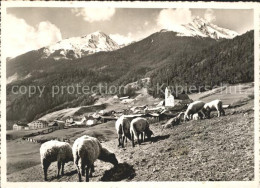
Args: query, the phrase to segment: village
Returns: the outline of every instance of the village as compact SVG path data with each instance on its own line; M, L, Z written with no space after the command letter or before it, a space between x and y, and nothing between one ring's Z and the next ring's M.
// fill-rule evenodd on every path
M176 117L177 113L186 109L189 103L193 101L186 95L182 95L182 99L175 99L170 90L166 86L165 93L165 99L153 105L149 106L145 105L139 106L134 106L134 99L130 99L128 96L124 97L120 97L114 96L113 98L119 103L126 104L128 108L120 110L112 110L108 111L106 110L102 110L73 117L74 116L69 116L65 118L57 119L50 122L45 121L40 119L33 121L27 124L23 122L16 122L13 126L13 131L30 130L37 130L48 129L42 131L42 135L43 134L51 132L55 130L71 128L80 127L85 127L94 126L98 124L104 123L118 119L121 115L126 115L129 117L143 117L147 118L151 122L157 122L171 118Z
M240 89L246 93L233 95L233 99L229 98L229 94L221 93L224 88L219 88L199 94L190 95L190 97L182 100L174 98L166 87L165 92L165 100L156 100L156 104L132 106L125 102L126 100L135 101L128 97L121 98L111 97L115 100L123 107L122 110L101 110L105 105L97 103L91 107L84 108L84 115L79 115L75 117L69 112L64 120L56 118L61 114L67 114L63 111L45 115L45 119L54 119L48 123L41 118L29 124L23 124L19 130L8 131L7 135L8 145L10 149L8 150L9 160L8 180L13 181L33 181L43 180L43 174L42 169L39 164L40 160L39 150L40 146L49 141L54 140L72 144L75 140L81 136L88 135L96 138L101 142L102 146L115 154L117 159L121 162L117 168L111 168L111 164L98 161L95 164L98 176L89 179L92 181L99 181L104 179L115 181L122 181L129 180L139 181L138 178L149 180L146 174L141 175L135 162L139 158L135 155L144 155L139 152L145 152L145 155L156 150L162 150L162 145L168 145L175 148L177 153L171 160L176 160L180 157L189 157L193 158L193 148L187 149L187 143L181 148L177 145L182 143L179 139L191 144L192 140L200 139L194 142L194 144L199 144L201 139L211 139L209 143L203 142L202 146L195 146L204 150L220 139L214 137L219 134L212 134L212 137L206 138L210 130L213 131L218 129L224 134L228 134L226 125L233 128L235 132L231 139L239 139L235 135L242 134L251 135L251 126L253 115L252 102L254 101L247 95L253 91L252 83L243 84ZM116 129L116 123L120 118L118 117L124 117L128 119L133 119L144 118L150 123L150 128L154 134L149 141L142 142L138 147L131 147L127 142L124 149L118 147L118 133ZM223 106L226 116L217 117L217 113L213 111L211 118L204 120L200 118L184 122L183 118L179 119L180 115L184 112L190 104L199 100L210 101L217 98L221 98L224 102ZM77 181L75 167L73 162L69 162L65 167L65 176L58 178L56 176L57 163L53 163L48 170L48 181ZM163 181L169 178L168 176L164 178L157 175L160 171L155 169L154 176L149 178ZM36 176L18 175L19 173L28 174L30 171L34 171ZM162 160L166 160L167 150L161 154ZM148 166L141 166L144 171L148 170L152 167ZM207 176L198 175L198 180L203 180L203 177L207 179ZM239 122L235 128L233 123L236 118ZM224 173L223 178L232 178ZM250 144L244 152L250 151ZM230 89L234 91L235 86L230 86ZM194 163L185 165L190 168ZM192 138L190 134L194 134L198 136ZM222 125L223 121L228 123L224 126ZM187 178L190 174L187 174L182 177ZM70 112L75 109L65 109ZM13 129L17 129L17 124L15 124ZM104 174L104 164L107 170ZM32 155L28 159L28 152ZM10 148L19 148L17 151ZM142 96L147 99L147 94ZM83 108L75 108L80 111ZM129 161L132 155L135 156ZM218 163L218 158L214 159ZM125 173L129 170L129 174ZM178 179L177 175L174 179ZM85 112L88 108L88 113ZM133 174L139 174L138 176Z

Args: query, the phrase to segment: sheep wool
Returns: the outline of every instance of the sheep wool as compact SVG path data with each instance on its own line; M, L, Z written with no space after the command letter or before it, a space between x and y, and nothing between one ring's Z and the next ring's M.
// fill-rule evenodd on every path
M58 175L56 176L59 176L59 174L61 166L62 166L62 176L64 173L64 167L65 163L70 162L68 161L73 161L72 149L69 143L57 141L58 140L52 140L46 142L41 145L40 150L41 161L42 167L44 171L44 179L47 180L47 170L51 163L57 161L58 163Z
M111 153L107 150L101 146L100 142L96 138L85 135L81 137L75 140L75 141L72 148L73 151L74 163L76 166L78 173L79 181L81 181L81 176L86 176L86 182L87 181L89 181L89 170L90 172L90 176L92 176L92 172L94 171L94 162L98 159L102 160L106 162L109 162L115 165L119 164L118 163L117 158L116 160L115 154ZM86 171L86 175L85 174Z

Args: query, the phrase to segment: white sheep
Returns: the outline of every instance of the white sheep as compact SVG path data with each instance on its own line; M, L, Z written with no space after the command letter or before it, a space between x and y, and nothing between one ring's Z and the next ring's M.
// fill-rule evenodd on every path
M120 116L117 120L115 124L115 126L118 136L118 148L121 144L122 148L124 148L124 141L128 142L127 141L127 137L130 141L131 140L130 131L130 123L129 119L128 119L127 119L124 115Z
M55 140L51 140L46 142L41 145L40 150L41 161L42 167L44 171L44 180L47 181L47 170L51 163L57 161L58 169L57 177L58 176L59 178L59 174L62 166L62 170L61 174L64 175L64 167L65 163L70 162L68 161L73 161L72 149L69 143L59 141Z
M195 101L190 104L189 105L186 111L185 112L184 117L184 121L188 120L187 119L191 120L193 115L194 114L199 112L200 110L203 115L205 118L205 114L202 110L205 104L204 102L200 101Z
M130 126L130 131L132 143L133 148L135 146L134 144L134 140L137 139L139 146L140 144L139 135L141 135L141 141L144 141L146 135L148 139L150 139L153 132L150 130L148 121L145 118L139 117L132 120Z
M76 166L78 174L79 181L81 181L81 176L85 175L87 183L89 180L89 174L91 177L94 170L94 162L98 159L103 161L112 163L114 166L118 165L118 162L115 156L115 154L110 152L106 149L101 146L100 142L96 138L85 135L81 137L75 140L75 141L72 148L73 152L74 163ZM90 170L90 175L89 173Z
M218 114L218 117L222 116L220 115L225 115L225 111L223 109L223 105L221 100L213 100L213 101L206 103L203 108L207 113L208 119L210 116L210 112L213 110L217 110Z

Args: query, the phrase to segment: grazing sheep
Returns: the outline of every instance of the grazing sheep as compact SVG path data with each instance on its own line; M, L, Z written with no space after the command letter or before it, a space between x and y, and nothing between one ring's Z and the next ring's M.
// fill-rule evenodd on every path
M210 112L213 110L217 110L218 114L218 118L219 117L222 115L226 116L225 115L225 111L223 109L223 105L221 100L214 100L210 102L205 104L203 108L207 113L207 117L210 118Z
M128 142L127 141L127 137L130 141L131 140L130 131L130 123L129 119L128 119L123 115L124 116L120 116L117 120L115 124L115 126L118 136L118 148L121 144L122 148L124 148L124 141Z
M98 159L103 161L112 163L114 166L118 165L118 162L116 158L114 153L109 152L107 149L103 148L102 147L100 143L96 138L85 135L81 137L75 140L75 141L72 148L73 151L74 163L76 166L78 174L79 181L81 181L81 176L85 175L87 183L89 180L89 174L91 178L93 171L94 173L94 162ZM90 170L90 175L89 173Z
M130 131L132 143L133 148L135 146L134 143L134 138L136 138L138 142L139 146L140 144L139 135L141 135L141 141L143 141L145 140L145 136L147 136L148 139L150 139L153 132L150 130L148 121L144 118L139 117L132 120L130 126Z
M184 117L184 121L188 120L186 119L191 120L193 115L194 114L198 112L201 111L201 112L205 118L205 114L202 110L205 104L204 102L200 101L194 101L196 102L192 102L191 105L190 103L186 111L185 112Z
M162 129L171 128L172 126L179 125L181 122L182 116L184 116L184 112L180 112L182 113L179 113L179 115L175 117L168 120L162 127Z
M57 141L56 140L52 140L46 142L41 145L40 150L41 161L42 167L44 171L44 178L45 182L47 179L47 170L51 163L57 161L58 169L57 177L58 176L59 178L60 169L62 165L62 170L61 174L64 175L64 167L65 163L70 162L68 161L73 161L72 149L69 143Z
M200 112L193 114L192 119L195 120L199 120L203 119L203 114Z

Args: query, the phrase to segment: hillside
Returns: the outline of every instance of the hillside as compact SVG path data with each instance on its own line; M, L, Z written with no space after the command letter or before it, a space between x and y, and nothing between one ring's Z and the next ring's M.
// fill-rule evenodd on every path
M161 97L161 95L155 93L157 83L160 85L167 82L167 77L172 85L187 85L203 86L207 84L211 86L220 84L221 82L232 83L236 83L253 81L253 31L247 33L230 40L217 41L210 38L191 37L177 36L175 32L167 31L155 33L144 39L117 50L110 52L101 52L81 58L73 60L54 60L50 58L42 59L39 51L33 51L10 60L7 64L7 77L16 75L17 80L7 85L7 120L25 120L30 121L44 114L69 107L75 107L83 105L91 105L96 101L90 94L79 94L66 92L51 96L52 86L75 86L77 85L90 87L99 85L116 86L125 85L145 77L151 77L151 85L149 85L149 93L155 97ZM27 95L15 95L11 93L12 85L35 86L44 87L44 91L39 99L39 90L31 98ZM95 89L94 92L99 93L104 93L104 90ZM169 70L169 73L165 74L165 70Z
M102 146L115 153L120 164L116 169L110 164L99 161L95 162L95 168L94 177L90 178L90 181L220 181L249 181L254 179L254 121L253 100L249 100L244 106L226 110L226 116L217 118L214 112L211 119L195 121L195 120L183 123L170 129L161 130L161 126L164 122L157 123L150 126L155 135L153 137L151 142L145 142L133 149L129 141L125 149L117 148L117 140L113 122L111 122L82 130L82 128L67 130L65 135L58 132L54 132L49 136L64 137L69 137L72 144L75 139L83 134L87 134L98 137L102 142ZM11 182L39 181L43 181L43 174L39 159L39 149L40 145L36 143L29 143L18 139L7 142L8 149L7 153L8 159L7 179ZM71 162L65 165L65 176L58 179L56 176L56 162L51 165L48 172L49 181L54 182L73 182L77 181L77 175L75 165ZM19 148L14 155L13 148ZM31 158L28 163L28 156Z
M191 87L197 87L192 91L195 92L202 91L211 89L222 84L235 84L239 83L250 82L254 80L254 32L250 31L241 36L238 36L231 40L225 40L215 45L213 45L209 48L204 49L198 53L191 53L178 57L178 59L173 59L166 64L155 70L150 74L151 82L150 93L155 97L162 96L162 93L156 93L157 84L160 86L167 83L167 79L169 81L169 85L175 88L175 86L183 86L184 90Z

